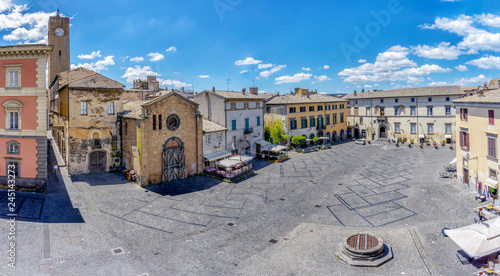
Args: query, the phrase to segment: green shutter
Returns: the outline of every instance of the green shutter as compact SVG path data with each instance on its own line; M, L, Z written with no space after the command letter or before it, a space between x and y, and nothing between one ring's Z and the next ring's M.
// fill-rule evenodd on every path
M236 130L236 120L232 120L232 130Z

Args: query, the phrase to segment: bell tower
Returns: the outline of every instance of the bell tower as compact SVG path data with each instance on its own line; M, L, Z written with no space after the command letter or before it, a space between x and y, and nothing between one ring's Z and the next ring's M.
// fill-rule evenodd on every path
M48 27L48 44L53 46L53 50L49 57L48 70L49 77L48 80L48 84L50 84L58 73L65 71L70 70L70 57L69 18L60 16L59 10L58 9L56 15L49 18Z

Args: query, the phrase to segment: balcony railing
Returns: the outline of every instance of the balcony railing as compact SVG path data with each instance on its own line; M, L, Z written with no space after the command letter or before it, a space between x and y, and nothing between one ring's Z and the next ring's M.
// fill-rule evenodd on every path
M383 122L387 122L387 118L384 116L379 116L377 119L377 120L379 123Z
M253 128L248 128L244 129L244 134L254 133L253 132Z
M316 130L322 130L326 129L326 125L322 125L320 126L316 126Z

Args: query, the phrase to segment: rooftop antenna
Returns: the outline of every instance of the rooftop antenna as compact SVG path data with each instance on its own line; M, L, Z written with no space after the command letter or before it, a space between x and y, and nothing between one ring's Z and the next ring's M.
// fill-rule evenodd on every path
M229 91L229 84L231 80L232 79L228 79L227 82L227 91Z
M255 78L254 76L253 81L252 87L255 87L254 81L255 83Z

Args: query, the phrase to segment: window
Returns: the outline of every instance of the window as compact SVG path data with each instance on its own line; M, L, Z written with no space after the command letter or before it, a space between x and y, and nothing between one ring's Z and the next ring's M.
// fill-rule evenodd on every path
M314 116L311 116L310 119L310 127L315 127L316 125L316 121Z
M206 144L211 144L211 134L206 134Z
M323 106L321 105L320 104L317 108L318 111L322 111L323 110Z
M380 99L380 103L384 103L384 99Z
M324 123L323 116L319 115L317 119L317 124L319 127L323 127L324 125Z
M101 139L99 138L93 138L93 147L96 148L102 148L101 141Z
M366 115L370 115L370 111L371 111L370 107L366 107Z
M309 127L307 125L307 118L305 117L301 117L301 128L305 128Z
M489 169L489 178L495 179L495 180L499 179L497 177L498 172L497 174L497 170L490 168Z
M236 103L231 103L230 106L231 106L231 110L235 110L236 108Z
M270 113L271 112L271 108L272 107L268 106L266 108L266 113Z
M9 87L12 88L18 88L19 86L19 71L9 71Z
M360 123L358 124L363 125L363 117L360 117Z
M496 148L496 137L487 136L488 150L488 157L497 159Z
M410 115L412 116L416 116L416 108L417 107L413 106L411 107L410 108Z
M249 118L245 118L245 132L248 132L249 130Z
M326 115L326 125L330 125L330 115Z
M167 128L172 131L174 131L178 129L180 125L180 118L175 114L171 114L167 117L166 124Z
M17 112L9 112L9 129L19 129L19 113Z
M17 160L7 159L6 162L7 166L6 171L7 171L7 175L14 175L16 179L17 178L20 177L20 164L19 160Z
M451 114L451 107L450 106L446 106L445 109L445 114L446 116L450 116Z
M329 105L325 105L325 110L330 110L331 108L331 106Z
M395 116L399 116L400 115L399 108L400 107L394 107L394 114Z
M410 123L411 129L411 134L416 134L416 125L417 124L413 123L411 125Z
M295 118L291 118L293 119L290 119L290 129L293 130L297 129L297 122Z
M304 106L300 107L300 112L306 112L306 108L307 107Z
M289 113L296 113L296 108L294 107L290 107L289 109Z
M335 124L337 123L337 115L335 112L332 116L332 123Z
M432 134L435 132L433 131L434 127L433 129L434 125L432 124L428 124L428 134Z
M428 102L432 102L432 97L428 97Z
M469 149L469 136L468 132L464 131L460 131L460 138L459 142L461 147L465 149Z
M248 109L249 107L249 103L244 103L244 109Z
M256 104L256 108L260 108L260 102L257 102Z
M309 106L309 111L311 112L315 110L314 107L315 106Z
M81 102L81 115L87 115L87 102Z
M261 121L260 119L262 118L259 116L257 116L257 126L260 126L261 124L260 120Z
M494 125L494 110L488 110L488 113L489 125Z
M466 108L460 108L460 119L463 121L467 121L468 119L468 109Z
M414 103L415 102L415 98L411 98L411 102Z
M452 132L452 125L450 124L445 124L445 133L447 134L451 134Z
M355 99L355 105L359 104L358 103L357 99L356 101Z
M114 114L114 102L108 102L108 114L110 115Z
M427 107L427 116L432 116L433 114L433 107Z
M219 143L220 142L222 142L222 132L218 132L217 135Z
M236 120L232 120L232 130L236 130Z
M345 107L345 105L344 104L340 104L340 109L344 109Z
M20 144L18 142L14 141L11 141L7 143L7 153L10 154L19 154L20 152Z
M395 103L398 103L399 101L399 99L397 98L395 98Z
M156 115L153 115L153 121L152 119L153 126L153 130L156 130Z
M163 122L162 120L162 116L161 113L158 117L158 129L161 130L162 130L162 126Z
M333 105L332 106L332 110L336 110L337 109L337 105L335 104Z
M446 97L445 100L447 102L451 101L450 100L450 97Z
M394 127L395 125L395 133L400 133L400 123L395 123Z
M344 121L344 113L340 113L340 123L343 123Z

